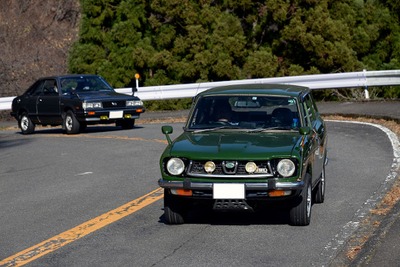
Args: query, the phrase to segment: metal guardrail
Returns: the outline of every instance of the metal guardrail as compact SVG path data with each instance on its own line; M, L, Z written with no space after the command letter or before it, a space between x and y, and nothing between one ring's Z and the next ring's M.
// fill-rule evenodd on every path
M0 98L0 110L10 110L11 108L12 101L15 97L15 96L13 97L4 97Z
M328 74L307 75L269 78L252 79L199 83L168 85L140 87L135 94L142 100L157 100L183 98L190 98L203 91L216 86L236 85L247 84L271 84L275 83L305 86L311 89L328 89L351 88L364 88L366 98L369 98L368 93L368 87L379 86L400 85L400 70L374 71L365 71L355 72ZM5 98L0 98L0 110L4 110L11 109L11 104L13 97L7 97ZM132 94L132 88L116 88L117 93Z

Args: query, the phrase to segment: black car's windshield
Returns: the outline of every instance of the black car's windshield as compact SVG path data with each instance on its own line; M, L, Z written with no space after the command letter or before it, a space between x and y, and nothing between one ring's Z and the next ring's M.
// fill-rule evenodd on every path
M112 87L100 77L98 76L79 76L75 77L70 77L62 78L61 81L61 89L63 94L75 92L80 93L78 92L110 91L114 91Z
M201 98L197 101L187 125L185 129L197 132L211 131L222 129L243 129L254 133L271 130L296 130L300 127L299 112L297 102L295 98L280 96L264 96L260 95L240 96L235 95L233 96L206 96Z

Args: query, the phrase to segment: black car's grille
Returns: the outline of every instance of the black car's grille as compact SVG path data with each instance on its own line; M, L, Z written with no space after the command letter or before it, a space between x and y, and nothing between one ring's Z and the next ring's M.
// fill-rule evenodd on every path
M104 102L103 103L103 108L118 108L125 107L126 105L126 101L106 101Z
M208 161L191 161L189 165L188 174L192 176L202 177L225 176L229 176L229 178L258 177L269 177L273 176L271 168L269 162L254 162L257 164L259 171L255 173L247 173L245 169L245 165L249 162L247 161L214 161L216 167L213 173L207 173L204 168L204 164ZM236 167L230 168L226 168L227 162L234 163Z

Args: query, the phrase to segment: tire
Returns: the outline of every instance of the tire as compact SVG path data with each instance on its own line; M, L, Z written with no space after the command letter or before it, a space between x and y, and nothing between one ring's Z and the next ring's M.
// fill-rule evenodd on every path
M35 128L35 124L33 124L33 123L29 117L27 113L23 113L20 118L19 122L19 126L21 130L22 134L30 134L34 132Z
M67 112L64 119L64 127L67 134L75 134L79 133L80 128L80 124L78 120L76 118L72 111L67 111Z
M291 225L296 226L306 226L310 224L311 217L312 201L312 193L311 178L310 174L306 174L304 181L305 181L304 188L303 188L301 193L298 197L298 202L295 206L291 208L290 213L290 221Z
M315 196L314 199L314 203L322 203L324 202L325 194L326 181L325 178L325 166L324 164L321 175L321 179L318 184L316 188Z
M129 120L126 120L122 121L119 123L117 123L117 127L119 125L124 129L132 129L134 128L135 120L133 119Z
M87 124L85 123L80 122L82 123L80 123L79 132L85 131L87 128Z
M171 194L168 189L164 189L164 215L166 224L184 224L185 222L186 209L182 202L182 200Z

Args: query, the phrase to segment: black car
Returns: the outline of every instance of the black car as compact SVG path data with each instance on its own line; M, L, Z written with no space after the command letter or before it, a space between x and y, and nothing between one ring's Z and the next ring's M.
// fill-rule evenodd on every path
M22 95L15 98L12 103L12 110L11 115L18 120L18 124L23 134L28 134L33 133L36 125L49 125L54 126L61 125L67 134L75 134L86 128L86 125L115 123L125 129L130 129L134 127L135 120L145 111L143 103L138 97L132 95L118 94L101 76L95 75L67 75L47 77L41 78L37 81Z

